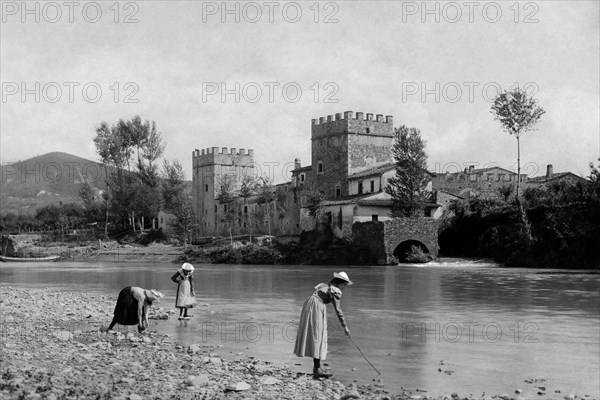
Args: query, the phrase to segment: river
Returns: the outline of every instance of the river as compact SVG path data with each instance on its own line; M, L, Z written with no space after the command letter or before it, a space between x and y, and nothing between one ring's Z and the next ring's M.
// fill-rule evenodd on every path
M424 265L404 265L380 267L196 265L194 275L199 306L192 311L191 321L179 321L173 317L150 327L173 336L185 346L194 342L224 346L216 351L226 358L240 352L279 364L285 363L298 371L311 372L311 359L299 359L292 354L296 326L303 302L317 283L329 281L334 271L345 270L355 284L344 289L342 304L354 341L382 374L379 378L390 392L402 388L427 390L426 395L438 395L456 392L466 395L514 393L519 388L525 398L537 397L537 386L544 386L547 396L558 399L571 393L600 399L600 291L600 275L581 271L514 269L501 268L491 263L460 260L448 260ZM176 285L169 280L178 267L172 264L102 262L4 264L0 265L0 283L5 286L36 287L53 287L71 291L81 290L109 294L115 298L121 288L130 285L158 289L166 295L158 306L173 309ZM332 307L328 306L330 331L328 363L342 382L370 383L377 375L341 330Z

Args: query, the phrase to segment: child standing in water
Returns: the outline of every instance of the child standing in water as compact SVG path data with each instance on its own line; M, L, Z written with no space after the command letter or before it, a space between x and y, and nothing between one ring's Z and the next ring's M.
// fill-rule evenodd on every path
M299 357L313 357L313 377L318 378L322 377L329 378L332 374L324 371L321 367L321 360L326 359L327 349L327 315L326 304L332 303L335 311L346 335L350 335L340 304L342 289L347 285L353 284L345 272L334 273L334 278L327 284L321 283L315 287L315 292L304 302L299 323L295 344L294 353Z
M178 284L175 307L179 309L179 320L188 320L192 317L188 313L188 309L193 307L196 303L193 281L193 273L194 267L188 263L184 263L181 269L176 272L171 278L172 281Z

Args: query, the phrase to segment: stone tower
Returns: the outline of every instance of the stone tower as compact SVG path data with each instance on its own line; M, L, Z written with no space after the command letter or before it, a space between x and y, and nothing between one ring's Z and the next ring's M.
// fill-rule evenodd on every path
M221 177L228 176L235 184L236 193L244 176L254 176L254 166L253 151L233 148L228 150L225 146L220 152L218 146L201 150L195 149L192 154L193 162L193 172L192 195L197 227L196 233L202 236L206 235L219 234L224 228L224 223L220 221L224 211L216 198L219 191Z
M391 148L393 141L393 117L378 114L373 119L373 114L367 113L365 118L364 112L357 112L355 118L353 111L335 114L335 118L331 115L317 119L312 119L311 137L312 141L312 171L316 185L325 195L328 200L347 196L349 192L347 178L354 173L393 161L391 155Z

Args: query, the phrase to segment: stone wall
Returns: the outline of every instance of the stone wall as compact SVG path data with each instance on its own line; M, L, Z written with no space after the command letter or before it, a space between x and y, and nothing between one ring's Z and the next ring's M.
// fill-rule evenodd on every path
M348 154L348 148L347 135L338 135L321 138L312 141L312 177L318 189L324 192L326 199L336 199L336 187L339 186L341 197L348 192L347 186L348 166L347 162ZM319 173L318 167L320 161L323 166L323 170Z
M384 227L383 222L355 222L352 226L352 235L355 242L359 242L363 246L369 248L371 252L377 259L377 263L380 265L388 264L387 256L384 243Z
M392 161L392 154L391 150L393 142L393 136L378 136L374 137L369 135L349 135L348 140L348 172L350 175L365 169Z
M438 238L438 231L439 221L429 218L395 218L382 222L384 229L384 244L388 263L397 263L398 261L394 255L394 251L399 244L408 240L415 240L421 242L428 250L433 257L437 257L439 251Z

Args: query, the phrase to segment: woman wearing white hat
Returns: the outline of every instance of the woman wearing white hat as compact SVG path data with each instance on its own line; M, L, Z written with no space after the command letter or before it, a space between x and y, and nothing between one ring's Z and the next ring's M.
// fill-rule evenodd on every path
M299 357L313 357L313 375L315 378L324 377L329 377L333 374L324 371L321 367L321 360L326 359L327 349L327 315L326 304L332 303L335 311L346 335L349 336L350 332L348 328L340 305L342 290L346 285L351 285L352 283L345 272L333 273L334 277L328 284L321 283L315 287L315 292L304 302L299 323L295 344L294 353Z
M176 272L171 278L172 281L178 284L175 307L180 309L179 320L186 319L184 320L189 320L191 316L188 313L188 309L193 307L196 303L193 281L193 273L194 267L189 263L184 263L181 269Z
M148 326L148 308L157 300L164 296L155 289L148 290L137 287L128 286L120 291L114 311L113 319L107 330L112 330L115 324L128 325L138 325L138 331L142 333Z

